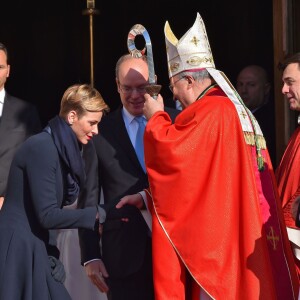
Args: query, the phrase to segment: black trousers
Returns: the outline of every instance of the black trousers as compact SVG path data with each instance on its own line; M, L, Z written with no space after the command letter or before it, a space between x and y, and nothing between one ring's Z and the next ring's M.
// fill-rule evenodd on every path
M108 300L154 300L153 274L152 267L152 258L151 243L151 239L149 236L149 241L147 246L147 250L145 256L144 263L139 271L127 277L119 279L115 279L109 278L108 282L110 289L108 293Z

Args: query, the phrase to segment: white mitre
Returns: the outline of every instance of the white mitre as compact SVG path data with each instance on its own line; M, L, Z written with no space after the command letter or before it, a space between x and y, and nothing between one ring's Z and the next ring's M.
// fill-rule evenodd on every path
M173 33L167 20L164 30L165 34L166 48L167 53L168 65L169 78L183 71L188 71L198 70L202 68L215 68L214 62L211 50L206 31L204 23L199 13L197 13L197 17L195 21L193 26L187 31L179 41L178 40Z
M197 13L196 19L192 27L178 40L172 31L167 20L164 28L168 66L169 79L170 78L183 71L195 72L205 68L220 87L234 104L238 113L242 127L244 132L250 133L253 138L253 125L255 129L255 133L262 136L261 130L257 122L251 113L244 104L239 95L229 80L224 73L216 69L215 66L212 54L204 23L199 13ZM254 139L251 139L250 143L255 144Z

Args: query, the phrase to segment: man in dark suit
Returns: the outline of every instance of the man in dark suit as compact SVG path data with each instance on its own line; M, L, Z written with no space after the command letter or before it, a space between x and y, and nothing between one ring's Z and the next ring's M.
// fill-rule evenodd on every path
M29 103L8 94L5 89L5 84L10 72L10 66L8 63L8 55L7 48L0 42L0 142L0 209L4 200L6 189L8 175L12 159L17 149L29 136L38 132L41 130L41 124L39 115L36 107Z
M268 150L274 167L276 166L276 153L275 120L275 107L273 99L271 96L271 84L269 80L268 75L265 69L258 65L248 65L239 72L237 79L236 88L245 104L251 111L258 122L267 143Z
M107 295L110 300L154 300L152 273L151 238L149 230L140 210L133 206L126 206L120 209L115 208L116 203L124 196L141 192L148 187L148 179L138 159L135 149L135 145L138 128L138 124L134 117L143 115L145 87L148 83L148 65L145 57L135 59L128 54L119 59L116 66L116 82L122 103L122 107L104 117L99 125L99 135L93 139L97 155L97 159L90 153L88 160L98 160L98 167L96 163L91 165L98 168L99 182L103 193L105 206L107 210L107 218L103 228L102 241L102 256L100 250L99 241L96 235L85 230L79 230L82 262L85 266L86 272L94 284L103 292L108 284L109 290ZM79 208L95 205L94 199L85 199L81 197L79 201ZM175 109L166 109L174 120L179 111ZM142 121L146 124L146 118Z

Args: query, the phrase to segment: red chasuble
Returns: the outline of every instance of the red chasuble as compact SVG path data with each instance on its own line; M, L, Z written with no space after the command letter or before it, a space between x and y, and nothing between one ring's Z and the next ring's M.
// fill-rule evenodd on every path
M300 172L299 168L300 164L300 127L298 127L293 134L290 140L280 163L276 171L276 176L278 184L279 194L282 201L282 205L284 212L284 216L287 227L296 228L295 224L295 220L291 217L291 205L294 200L300 195Z
M199 299L199 286L213 299L238 300L236 299L251 300L297 299L298 295L297 280L282 214L280 202L274 188L274 176L268 153L264 150L265 171L258 172L255 146L247 144L235 106L219 87L211 89L200 99L191 105L178 115L173 126L168 115L164 112L157 112L148 122L145 133L145 157L150 184L153 225L153 253L155 294L156 300L175 299ZM192 296L185 298L186 277L191 275L193 283L191 290Z
M290 139L281 161L276 171L276 179L277 179L280 198L282 202L285 223L287 227L299 229L295 225L295 220L292 218L291 211L292 204L296 198L300 196L300 172L299 168L300 164L300 126L295 131ZM294 255L294 259L296 266L300 283L300 262Z

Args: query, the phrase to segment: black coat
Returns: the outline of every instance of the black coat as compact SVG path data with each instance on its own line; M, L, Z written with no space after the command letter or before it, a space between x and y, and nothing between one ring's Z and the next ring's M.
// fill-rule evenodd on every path
M92 207L82 210L62 210L64 203L63 199L64 181L59 155L50 134L42 132L27 139L18 150L12 162L8 182L6 198L0 213L0 300L37 300L46 299L65 300L70 298L63 284L56 282L51 275L51 270L48 258L47 248L49 243L49 229L72 228L87 228L93 230L95 223L96 207Z

